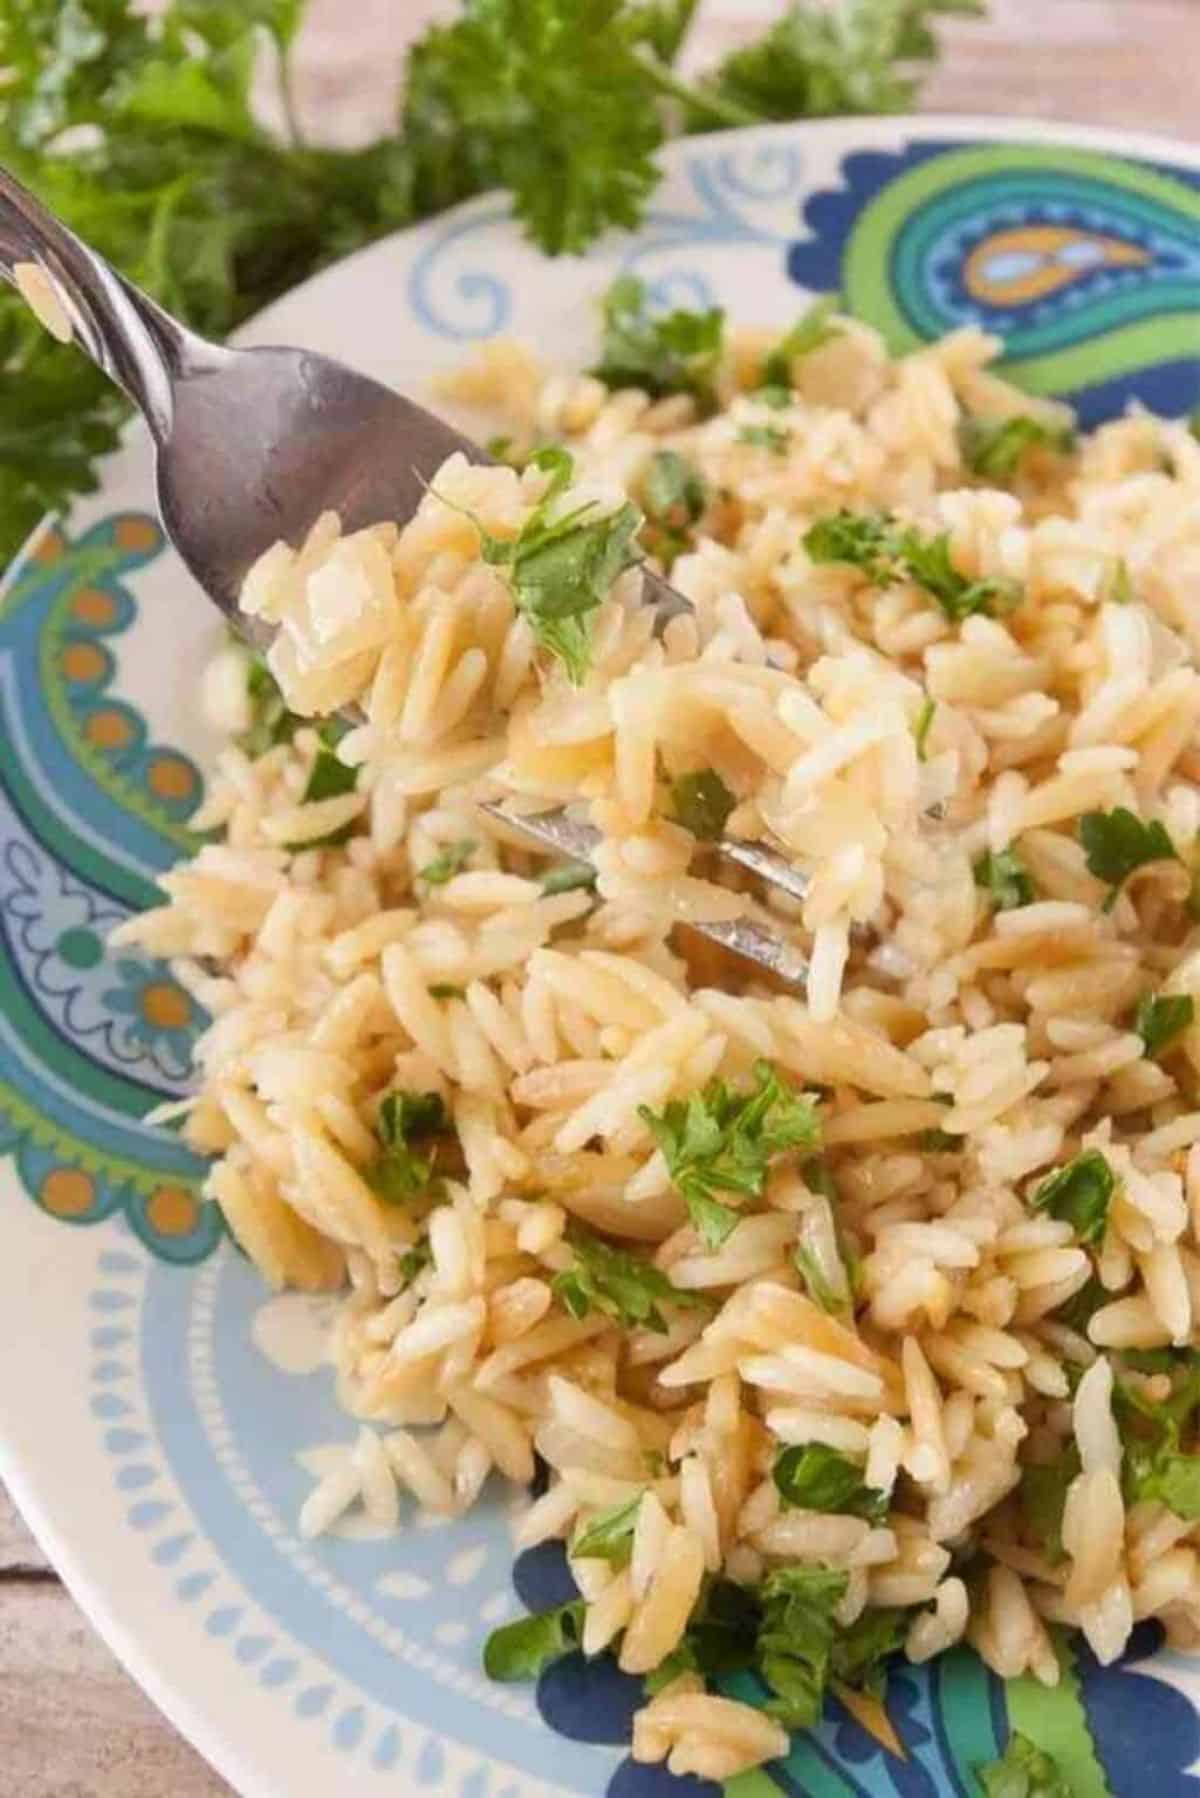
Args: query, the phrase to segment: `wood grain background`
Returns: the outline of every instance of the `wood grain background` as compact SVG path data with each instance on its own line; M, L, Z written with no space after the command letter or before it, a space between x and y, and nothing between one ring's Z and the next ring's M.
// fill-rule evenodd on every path
M226 1798L231 1790L176 1734L122 1671L65 1592L0 1487L0 1793L24 1798ZM1200 0L992 0L987 23L953 22L944 30L945 60L925 90L925 105L936 110L1016 115L1150 130L1200 141ZM314 133L342 142L360 141L388 127L405 45L431 19L453 15L453 0L314 0L302 47L297 86L302 116ZM706 0L689 54L699 64L737 42L751 24L768 21L781 9L767 0Z

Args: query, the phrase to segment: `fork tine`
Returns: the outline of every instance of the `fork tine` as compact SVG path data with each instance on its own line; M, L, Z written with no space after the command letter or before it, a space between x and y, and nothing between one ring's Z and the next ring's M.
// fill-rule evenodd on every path
M803 955L776 933L749 917L723 922L696 922L688 926L725 950L757 965L777 979L791 985L803 986L809 969ZM562 807L525 815L513 813L495 802L480 801L480 811L541 846L573 860L589 860L600 839L600 833L586 822L574 818ZM782 862L782 858L758 845L731 838L756 859L732 858L759 873L758 855ZM778 882L793 893L796 886ZM801 878L789 869L794 881Z

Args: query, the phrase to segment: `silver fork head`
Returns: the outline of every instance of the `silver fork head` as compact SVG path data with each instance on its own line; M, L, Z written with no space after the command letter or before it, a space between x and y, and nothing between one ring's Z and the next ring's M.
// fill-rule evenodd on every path
M774 931L749 916L728 921L692 923L688 926L726 952L754 965L782 983L803 988L809 967L802 953ZM480 808L485 814L540 847L571 860L590 861L601 838L599 832L587 822L572 816L564 807L528 814L511 812L495 802L482 802Z

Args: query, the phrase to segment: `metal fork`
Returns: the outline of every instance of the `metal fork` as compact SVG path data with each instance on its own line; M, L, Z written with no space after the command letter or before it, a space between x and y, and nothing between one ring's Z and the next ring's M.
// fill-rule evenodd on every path
M480 464L492 461L477 445L407 398L331 359L297 348L233 349L211 343L186 328L73 234L5 170L0 169L0 275L20 286L20 271L34 266L64 313L74 339L143 414L154 442L158 505L164 528L185 565L236 630L251 635L237 601L245 575L258 556L280 539L299 542L322 511L335 510L349 531L384 519L406 520L413 515L438 467L455 451ZM697 925L702 934L783 980L802 981L806 965L796 950L765 927L747 920L725 925ZM510 826L551 850L586 859L596 836L564 813L546 812L533 819L498 812ZM795 897L804 897L804 878L769 847L729 837L715 846L722 856ZM642 602L654 611L656 633L694 608L651 569L642 569Z

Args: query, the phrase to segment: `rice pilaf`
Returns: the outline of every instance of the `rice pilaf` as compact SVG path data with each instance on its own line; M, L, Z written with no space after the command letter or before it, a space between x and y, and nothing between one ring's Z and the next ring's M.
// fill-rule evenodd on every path
M198 1048L199 1091L184 1125L232 1231L272 1285L348 1290L334 1332L341 1401L364 1425L354 1452L308 1498L301 1528L315 1535L353 1504L394 1525L401 1491L446 1514L472 1505L492 1471L527 1486L540 1459L550 1480L519 1522L519 1544L563 1538L582 1600L488 1643L488 1670L510 1678L577 1644L649 1679L633 1754L717 1780L786 1752L786 1730L815 1720L827 1687L871 1693L893 1652L922 1662L966 1637L1000 1676L1060 1677L1049 1625L1078 1626L1102 1663L1118 1656L1136 1619L1159 1617L1177 1648L1200 1644L1200 1462L1193 1458L1200 1312L1200 951L1193 871L1200 825L1200 446L1184 424L1134 414L1075 442L1062 407L1017 393L987 369L998 344L973 330L894 362L870 329L827 315L780 367L770 333L730 332L704 373L661 395L540 369L520 345L493 343L453 380L454 397L504 418L513 466L444 465L413 520L343 535L327 516L298 550L278 544L246 580L245 611L279 628L265 674L231 648L208 674L208 700L230 731L199 826L222 834L162 880L168 902L123 926L119 937L165 957L214 1019ZM807 992L775 990L702 948L686 925L745 915L767 922L809 956ZM478 807L482 799L529 811L570 804L601 831L593 869L559 867ZM757 890L713 859L720 830L774 842L810 881L803 903ZM656 637L629 565L639 513L643 540L695 608ZM706 1689L706 1677L755 1668L773 1699L765 1712ZM343 733L309 723L351 705L365 720Z

